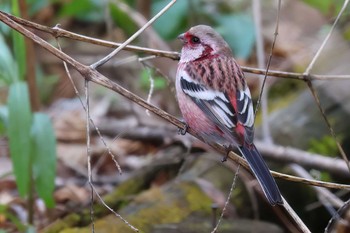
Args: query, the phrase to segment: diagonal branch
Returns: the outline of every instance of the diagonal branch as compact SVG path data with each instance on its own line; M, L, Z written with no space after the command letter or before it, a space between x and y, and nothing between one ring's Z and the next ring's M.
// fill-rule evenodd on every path
M57 57L73 66L87 81L91 81L107 88L116 92L132 101L141 106L149 110L158 116L166 120L176 126L180 128L186 128L185 124L180 121L168 113L148 103L136 95L130 92L124 88L113 82L107 78L91 67L82 64L77 61L54 47L44 40L22 26L18 24L12 20L0 11L0 20L12 28L33 41ZM285 210L293 219L302 232L309 232L306 226L290 207L286 201L283 206L275 207ZM229 158L234 161L240 161L239 163L243 165L248 171L250 171L244 159L237 155L232 152L229 153ZM226 153L226 149L216 144L217 145L212 145L213 147L222 153ZM188 131L189 133L198 138L194 131L189 128Z
M148 110L177 127L180 128L185 129L186 125L175 117L168 113L147 102L138 96L117 84L90 67L82 64L77 61L53 46L44 40L25 28L15 22L8 17L0 11L0 20L6 24L10 27L32 40L46 50L60 59L66 62L72 66L86 79L109 89L123 96L133 102ZM250 170L244 159L238 155L231 151L229 158L232 160L241 164L247 169ZM214 149L223 154L226 154L226 150L223 146L217 145L212 145ZM294 177L295 179L294 181L303 183L310 184L310 182L298 177ZM201 138L190 128L188 128L187 132L199 139ZM314 185L318 183L322 183L323 182L313 181Z
M0 13L17 23L23 26L27 27L47 33L57 38L61 37L64 38L75 40L83 42L102 46L112 48L118 48L122 44L109 41L94 38L86 36L71 32L61 28L58 24L54 28L35 23L12 15L7 13L0 10ZM247 73L270 76L272 77L293 79L305 81L312 80L341 80L350 79L350 75L324 75L310 74L308 75L304 73L288 72L283 71L269 70L266 74L266 69L261 69L243 66L242 65L242 70ZM174 60L179 60L179 52L161 50L142 47L139 46L127 45L124 49L128 51L147 54L152 55L159 57L163 57L168 58Z
M117 48L105 57L95 63L90 66L95 69L109 61L109 60L123 49L135 39L148 27L156 20L166 12L176 1L177 0L173 0L169 3L159 12L150 20L142 27L135 33L130 37L122 44Z
M314 87L311 79L308 79L309 74L315 63L318 58L323 50L326 44L329 40L340 18L344 12L349 2L349 0L345 0L343 5L336 18L329 32L316 53L306 70L304 74L307 79L306 80L308 86L316 103L323 118L329 130L331 135L336 143L338 149L342 157L348 168L348 169L350 173L350 164L346 154L343 149L338 139L337 138L333 128L325 113L324 109L322 108L318 94L315 88Z

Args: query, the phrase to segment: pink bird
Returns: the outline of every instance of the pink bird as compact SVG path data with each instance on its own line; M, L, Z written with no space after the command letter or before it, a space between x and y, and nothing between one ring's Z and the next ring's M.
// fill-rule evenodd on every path
M268 168L261 155L258 151L253 142L254 132L254 114L250 91L246 83L243 72L233 57L232 52L229 46L223 38L209 26L199 25L192 28L178 37L183 43L181 54L176 77L176 90L179 106L186 124L209 144L218 143L229 149L236 147L248 162L270 204L284 204L279 190Z

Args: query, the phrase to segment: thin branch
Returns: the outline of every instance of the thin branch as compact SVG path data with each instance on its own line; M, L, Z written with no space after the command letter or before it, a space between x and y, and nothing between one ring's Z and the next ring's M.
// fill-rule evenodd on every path
M316 103L323 118L332 136L336 143L338 149L348 168L348 169L350 173L350 164L346 154L345 153L340 143L337 138L333 128L325 113L324 109L322 108L318 94L315 88L313 87L312 80L306 80L308 86ZM323 50L325 46L332 34L334 29L343 13L345 10L349 2L349 0L345 0L343 5L336 18L329 32L315 55L307 68L306 67L305 75L309 75L309 74L315 63L318 58Z
M318 94L313 86L311 81L307 82L309 88L312 94L320 112L329 130L331 135L336 143L336 145L344 161L345 162L349 172L350 172L350 164L346 154L337 138L337 137L333 128L330 122L327 117L325 112L321 105L320 100Z
M261 83L261 90L257 102L255 112L255 119L261 103L262 107L262 128L263 138L267 143L272 143L272 139L268 123L268 97L267 99L268 86L264 92L265 83L266 85L267 74L270 67L271 62L276 40L277 40L279 24L280 13L281 1L279 0L278 3L277 13L276 24L273 41L270 52L269 58L266 67L266 71L263 80L259 83ZM264 50L264 43L262 34L261 29L262 25L261 24L261 7L260 0L253 0L253 8L255 27L257 42L256 41L257 52L258 64L259 68L263 68L265 63Z
M93 205L94 199L93 185L91 167L91 155L90 126L89 122L90 116L89 97L89 81L85 79L85 84L84 88L85 88L86 108L86 134L87 156L88 176L88 182L90 186L91 190L90 197L90 211L91 225L91 229L93 233L95 232L94 213L94 209Z
M53 28L35 23L21 18L16 17L12 15L2 11L0 13L21 25L47 33L57 38L61 37L87 43L112 48L116 48L122 45L121 43L117 43L85 36L62 29L57 25ZM283 78L300 80L304 81L311 80L343 80L350 79L350 75L326 75L310 74L291 72L280 71L272 70L267 71L267 76L279 78ZM127 45L124 49L130 51L139 53L143 53L167 58L174 60L179 60L179 52L160 50L131 45ZM243 66L241 66L242 70L247 73L257 74L262 75L266 75L266 69L261 69Z
M306 69L305 73L308 74L309 74L315 63L318 58L323 50L326 44L329 40L340 18L344 12L349 2L349 0L345 0L343 5L336 18L331 28L326 37L322 43L320 47L313 58L309 65Z
M135 33L130 37L122 44L112 52L102 59L91 65L91 67L95 69L109 61L109 60L123 49L135 39L148 27L156 20L166 12L176 1L177 0L173 0L168 4L158 13L142 27Z
M50 44L30 31L18 24L13 21L0 11L0 20L15 30L34 41L36 43L60 59L66 62L75 68L82 76L84 78L118 93L133 102L149 110L158 116L179 128L185 129L186 125L181 121L176 118L170 114L158 108L153 105L148 103L143 99L117 84L113 82L104 76L94 69L88 66L82 64L77 61L61 51L54 47ZM230 152L229 157L232 160L238 162L243 165L245 164L245 168L249 170L249 168L245 160L238 155L233 152ZM294 177L296 181L301 182L306 184L319 185L321 186L324 182L314 181L311 182L305 179ZM225 148L219 145L212 145L214 149L218 151L223 154L227 153ZM333 188L346 189L344 188L350 189L350 186L333 184ZM188 133L194 136L199 139L201 138L190 128L188 128ZM275 172L274 176L283 178L289 180L291 176L286 175L282 176L278 175L277 176Z
M319 199L322 203L324 206L332 204L331 205L337 208L339 208L344 205L344 202L334 194L332 193L327 189L323 187L317 187L313 186L312 188L314 189L319 197ZM309 179L313 178L311 176L304 168L297 164L291 164L290 166L295 173L299 176Z
M297 224L300 229L302 232L307 233L311 233L311 232L305 224L299 217L288 203L282 196L283 200L283 206L284 210L288 212L289 214Z
M316 186L329 188L350 190L350 185L341 184L326 182L314 180L307 179L290 175L277 172L273 171L270 171L272 175L276 178L280 178L286 180L299 183ZM228 155L229 158L239 164L243 166L246 170L250 170L250 168L246 160L235 153L231 151ZM213 147L221 152L221 151L225 149L219 146L215 145L214 145Z
M115 155L113 153L110 148L107 144L99 129L91 117L90 116L89 120L92 125L97 133L101 141L107 150L108 154L110 155L118 170L119 174L122 174L122 170L117 160ZM66 72L67 76L70 81L76 95L79 100L81 105L83 108L86 113L87 111L86 107L84 104L81 97L80 98L80 94L73 80L69 71L69 69L66 62L64 60L63 62L64 68ZM62 49L58 40L58 38L56 38L57 45L59 50L62 51Z
M347 166L342 159L329 157L318 154L312 153L295 148L272 144L266 144L261 141L257 140L256 139L255 144L260 152L265 156L271 160L278 161L282 161L286 163L296 163L305 167L309 168L313 168L330 172L332 174L343 177L348 178L350 177Z
M118 218L124 222L129 227L130 227L133 231L138 232L140 231L135 227L132 225L120 215L107 205L103 199L99 194L95 188L96 187L92 186L94 192L97 196L102 204Z
M229 193L227 197L226 201L223 208L219 219L215 227L212 231L211 233L216 233L218 228L219 227L225 213L227 207L231 198L234 188L235 190L236 183L240 168L240 165L238 165L230 188Z
M349 200L345 202L345 203L342 207L338 209L337 213L333 215L331 219L329 221L325 229L325 233L334 232L335 224L338 222L344 221L344 225L348 225L348 220L343 218L347 217L346 216L346 212L348 212L350 203L350 200Z

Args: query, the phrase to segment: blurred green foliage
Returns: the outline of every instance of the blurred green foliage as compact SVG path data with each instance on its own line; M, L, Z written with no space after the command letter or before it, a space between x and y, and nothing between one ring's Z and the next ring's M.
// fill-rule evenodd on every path
M224 38L228 43L232 49L236 58L248 59L252 52L253 48L255 44L255 27L251 15L247 13L235 13L237 14L216 15L215 20L217 23L217 30Z
M344 1L342 0L304 0L304 2L317 9L322 13L325 15L330 16L336 16L344 3Z
M124 12L118 8L117 7L115 4L111 3L110 2L109 6L111 17L116 25L122 29L127 35L131 35L135 32L137 31L137 27L133 20Z
M178 1L153 24L153 26L158 33L163 38L167 40L173 40L188 27L186 22L188 21L187 19L189 16L189 1L185 1L181 0L183 1ZM152 1L151 11L152 9L152 15L156 15L163 7L169 3L169 1L165 0Z
M214 27L224 38L228 42L234 53L235 57L242 59L248 59L252 52L255 42L255 29L251 14L250 13L250 9L236 9L236 11L227 12L228 6L229 4L226 5L221 2L210 2L199 0L194 0L192 1L179 1L175 3L173 7L160 17L154 24L155 29L165 40L173 40L181 33L187 31L192 26L196 25L197 19L200 18L202 24L208 24ZM168 2L167 0L157 0L152 2L152 14L154 15L162 9ZM213 11L214 8L217 11Z
M59 12L59 16L62 17L70 16L80 20L83 21L94 23L103 21L104 17L104 9L107 1L93 0L83 0L75 1L77 0L73 1L67 1L65 4L61 4L61 7ZM61 1L57 1L58 3Z
M18 191L21 197L33 196L33 190L37 192L39 197L43 199L47 207L54 207L53 191L55 186L56 160L56 140L52 125L49 116L45 114L32 112L30 102L30 95L26 81L27 66L26 61L26 47L23 36L13 30L9 31L2 26L0 36L0 88L8 93L7 102L3 102L0 108L0 133L7 136L9 143L9 149ZM19 8L18 1L7 2L0 2L0 9L6 9L15 15L19 15ZM29 1L28 9L33 13L51 1ZM28 227L26 232L33 232L33 228ZM41 77L42 81L45 78Z
M309 143L309 147L308 151L311 152L319 154L326 155L333 157L337 156L339 153L336 143L332 136L327 135L325 136L324 136L320 139L310 139Z
M160 90L164 89L167 85L165 80L164 77L158 76L155 73L154 69L147 68L143 68L140 74L140 80L141 88L143 88L145 90L149 90L150 88L151 77L153 80L154 90Z
M11 221L16 227L19 233L20 232L25 232L26 228L21 222L15 215L11 213L11 209L10 211L6 205L4 205L0 204L0 215L4 216L6 219L10 219ZM0 233L5 232L7 231L0 229Z

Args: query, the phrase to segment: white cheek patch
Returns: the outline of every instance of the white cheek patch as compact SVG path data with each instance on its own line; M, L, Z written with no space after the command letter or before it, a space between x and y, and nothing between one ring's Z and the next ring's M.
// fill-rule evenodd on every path
M196 48L192 49L194 48L184 47L181 51L180 63L181 62L187 62L195 60L199 58L202 54L204 50L204 47L202 46L196 46Z

